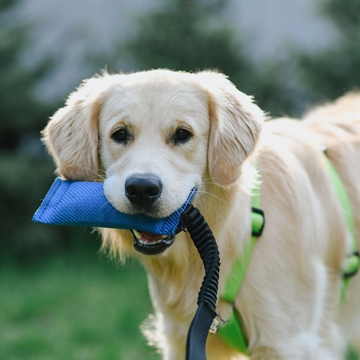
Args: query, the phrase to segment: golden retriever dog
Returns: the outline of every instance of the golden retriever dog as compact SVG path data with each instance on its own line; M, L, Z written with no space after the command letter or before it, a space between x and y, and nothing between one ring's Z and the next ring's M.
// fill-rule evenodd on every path
M217 241L221 260L219 291L220 295L234 262L240 256L251 235L251 196L258 170L261 181L261 208L265 212L266 222L263 234L257 241L243 282L233 305L218 301L217 310L225 320L232 305L241 316L242 329L248 342L250 359L344 359L348 344L359 345L359 275L351 279L345 300L340 302L341 271L349 249L350 236L340 204L328 175L323 149L340 175L350 197L358 236L360 219L359 204L359 93L350 93L333 103L314 110L301 121L286 119L264 121L266 117L250 97L241 92L222 74L209 71L194 74L161 70L129 74L103 75L87 80L68 98L65 107L56 112L43 132L43 138L57 165L57 173L65 179L89 181L103 181L105 194L114 207L125 213L142 213L162 219L177 210L185 201L191 189L196 186L198 191L193 201L208 222ZM155 313L152 330L145 331L161 350L164 359L184 359L187 332L197 307L197 297L204 274L202 262L188 233L183 232L170 239L164 236L118 229L99 229L103 239L103 247L122 258L131 255L135 255L147 270L150 293ZM207 338L207 359L235 359L244 357L228 346L215 334ZM134 250L134 242L142 248L141 252Z

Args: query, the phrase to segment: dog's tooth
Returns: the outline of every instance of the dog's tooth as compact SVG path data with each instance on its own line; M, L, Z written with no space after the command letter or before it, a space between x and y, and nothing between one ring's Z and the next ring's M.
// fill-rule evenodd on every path
M142 234L138 231L134 229L133 232L137 239L140 240L142 238Z

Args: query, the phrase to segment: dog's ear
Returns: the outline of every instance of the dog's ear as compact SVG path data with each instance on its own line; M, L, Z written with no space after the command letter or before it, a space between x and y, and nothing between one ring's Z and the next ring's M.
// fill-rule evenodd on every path
M254 149L260 133L262 120L263 121L265 116L258 106L253 103L252 97L246 95L238 90L224 75L214 72L201 72L196 75L200 80L201 84L206 91L209 111L210 125L210 130L208 152L208 165L211 178L220 185L229 185L235 182L241 176L241 165Z
M93 78L86 81L74 92L69 96L64 107L60 109L54 114L45 128L42 132L43 140L50 154L52 155L57 166L57 173L63 177L70 180L97 180L98 162L98 119L101 107L101 101L100 94L104 91L103 87L104 78Z

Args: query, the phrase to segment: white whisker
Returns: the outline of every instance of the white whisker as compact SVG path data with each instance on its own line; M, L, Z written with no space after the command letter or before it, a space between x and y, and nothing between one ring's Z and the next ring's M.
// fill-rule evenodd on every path
M216 220L212 223L208 225L211 227L213 226L220 221L224 220L222 219L224 218L220 218Z
M106 171L101 169L97 170L100 172L100 171L105 175L100 174L96 171L90 168L84 168L84 170L90 171L94 173L94 176L92 177L88 177L86 181L98 181L99 179L103 181L107 180L106 179Z
M198 193L205 194L212 196L218 200L224 203L225 203L227 202L223 199L222 199L218 196L210 192L203 190L198 190Z
M215 182L216 180L217 179L209 178L208 179L204 179L201 184L209 185L213 185L218 187L227 192L230 192L230 190L222 186ZM217 180L225 180L220 178Z

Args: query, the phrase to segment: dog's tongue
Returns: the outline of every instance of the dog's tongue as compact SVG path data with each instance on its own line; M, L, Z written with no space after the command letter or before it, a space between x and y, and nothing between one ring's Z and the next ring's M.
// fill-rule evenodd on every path
M142 232L142 238L143 238L151 242L153 242L158 241L162 239L162 235L160 235L148 232Z

